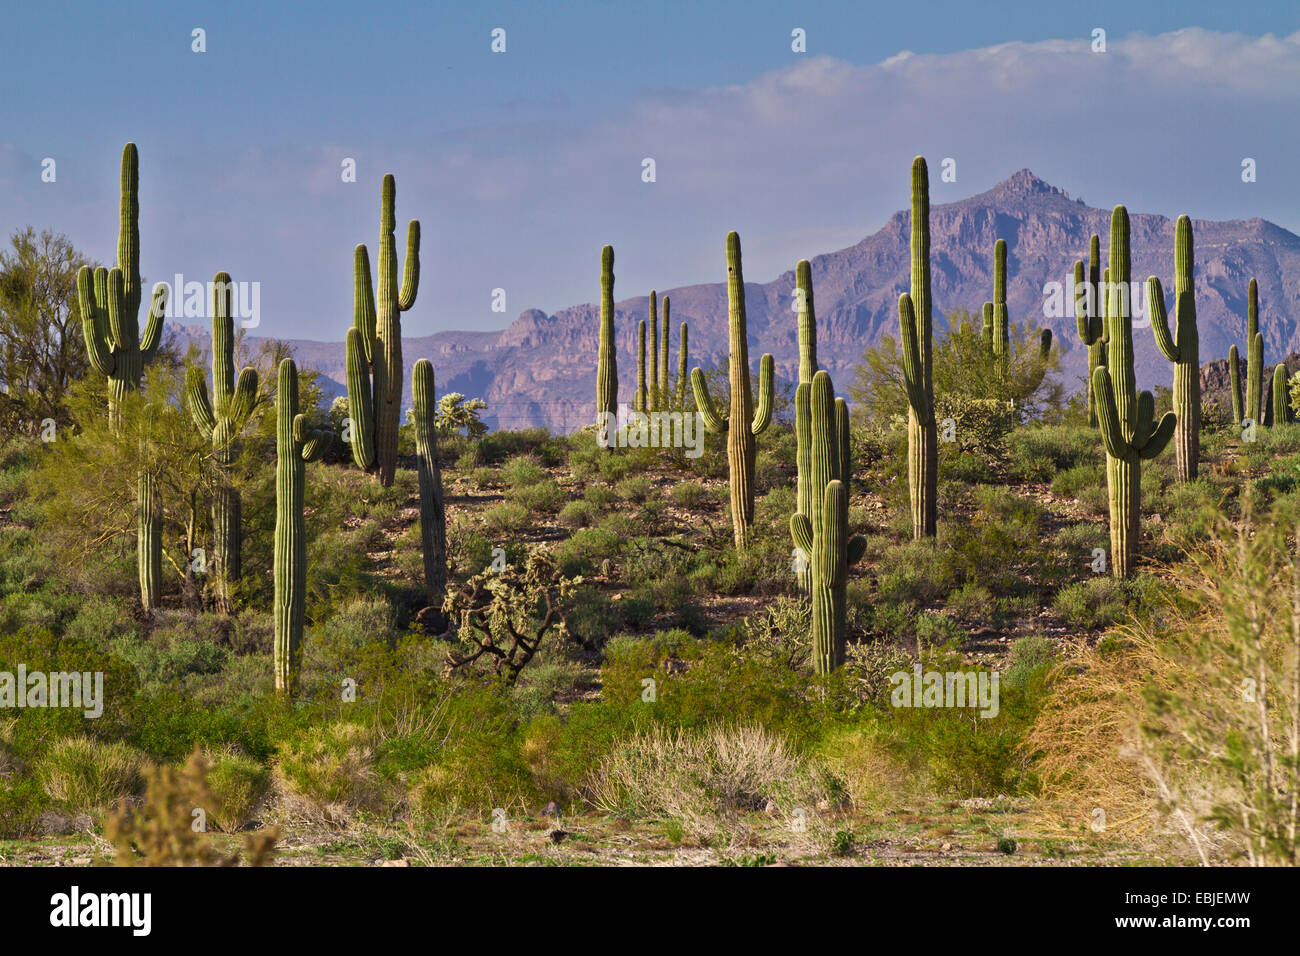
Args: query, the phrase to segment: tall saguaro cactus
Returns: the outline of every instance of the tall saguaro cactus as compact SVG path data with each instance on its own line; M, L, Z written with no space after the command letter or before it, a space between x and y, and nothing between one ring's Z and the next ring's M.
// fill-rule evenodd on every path
M1174 437L1177 476L1180 482L1195 481L1198 471L1200 418L1200 367L1193 278L1193 235L1190 218L1184 215L1177 220L1175 243L1175 330L1170 334L1161 283L1156 276L1149 277L1147 286L1149 311L1156 343L1162 354L1175 365L1172 405L1178 421Z
M758 407L754 407L748 358L747 328L740 239L733 230L726 238L726 252L728 265L730 410L727 420L720 417L709 394L702 370L697 367L692 372L691 380L697 408L708 431L727 433L730 480L730 498L734 541L737 549L744 550L753 518L756 451L755 437L763 432L771 422L774 396L774 360L771 354L763 354L760 363Z
M913 160L911 182L911 291L900 298L899 306L905 382L908 399L908 476L915 539L936 535L936 511L938 460L932 372L932 330L929 251L930 247L928 173L925 158L918 156Z
M231 298L234 286L229 274L221 272L214 277L212 311L212 393L210 398L203 371L196 367L190 369L187 384L187 401L191 415L201 434L211 443L217 472L212 508L214 538L213 563L216 599L220 609L227 613L231 607L231 586L241 575L241 499L239 491L231 484L228 472L234 456L235 445L255 406L258 386L257 372L250 366L242 369L236 382L234 359L234 327Z
M415 364L412 377L413 411L420 503L420 519L423 559L429 607L440 613L445 594L447 578L447 545L444 497L437 448L435 382L434 370L428 359L420 359Z
M1010 368L1010 332L1009 317L1006 298L1007 272L1007 245L1004 239L999 239L995 242L994 253L994 291L992 315L993 321L993 333L992 338L993 352L998 360L998 365L1005 378Z
M846 593L847 568L859 561L865 550L865 539L859 535L848 537L848 499L851 464L849 452L848 409L843 399L835 398L829 373L817 370L810 383L799 383L796 393L796 423L800 443L799 486L808 488L807 511L801 507L790 519L792 539L807 562L811 580L812 616L811 630L814 668L818 674L828 674L844 662L847 614Z
M354 324L346 336L346 362L352 451L357 465L364 469L377 468L382 486L391 486L395 476L403 381L400 315L414 306L419 282L420 221L412 219L408 225L406 259L400 292L395 235L395 179L387 173L381 187L381 222L377 290L372 284L368 249L360 243L354 251Z
M1090 238L1088 263L1086 269L1082 261L1076 261L1074 268L1076 322L1080 340L1088 349L1087 401L1090 426L1096 427L1098 423L1095 393L1092 386L1092 378L1096 368L1105 366L1107 334L1102 296L1099 236L1095 234Z
M1240 359L1237 345L1230 345L1228 358L1232 411L1234 421L1239 427L1244 419L1243 397L1240 370Z
M303 511L305 492L305 463L317 460L327 450L330 433L308 429L306 416L298 412L299 397L297 369L293 359L285 358L279 365L276 397L277 421L276 517L274 547L274 666L276 691L292 697L297 695L301 656L301 643L305 618L306 584L306 538Z
M109 421L113 431L118 434L121 418L120 409L127 393L139 390L144 368L153 358L161 340L167 287L160 283L155 287L143 335L139 332L139 310L142 298L139 256L138 150L133 142L125 145L121 161L120 217L116 267L110 270L82 267L76 275L83 334L91 367L107 378ZM144 468L137 475L137 563L142 605L147 612L158 606L161 583L161 511L152 474Z
M662 332L659 343L658 386L658 409L668 409L671 399L669 388L669 364L670 352L669 337L670 327L669 323L670 305L670 298L665 295L662 299Z
M1287 370L1285 364L1278 364L1274 369L1272 380L1272 425L1276 426L1290 423L1291 419Z
M686 410L686 387L688 379L688 323L682 322L680 328L680 344L677 389L677 405L684 413Z
M646 386L646 411L656 411L660 409L659 384L659 351L658 336L659 324L656 294L655 290L651 290L649 298L649 306L648 329L649 335L648 376Z
M1154 423L1155 400L1149 391L1137 392L1134 368L1131 307L1128 297L1130 286L1129 222L1126 208L1118 205L1113 211L1110 240L1109 335L1107 367L1094 370L1093 384L1098 400L1098 417L1107 454L1112 574L1117 578L1126 578L1130 573L1140 537L1140 499L1141 461L1153 458L1170 442L1178 419L1174 412L1167 413L1158 424Z
M637 387L634 397L634 410L638 412L645 412L649 411L646 371L646 338L647 324L645 320L641 320L638 324L637 353Z
M816 335L816 323L810 261L803 259L796 264L796 293L797 329L800 359L799 370L799 383L796 393L796 453L797 463L796 508L800 514L812 514L811 442L810 421L806 421L798 403L810 400L809 389L817 372ZM808 593L812 587L812 566L806 561L804 569L797 574L801 588Z
M1247 384L1245 400L1245 416L1257 425L1262 425L1263 399L1263 338L1259 328L1259 316L1258 287L1256 279L1252 277L1248 285L1247 371Z
M617 411L618 378L617 373L617 348L614 330L614 304L613 300L614 278L614 249L607 244L602 250L600 317L599 340L597 361L596 406L597 422L602 432L612 436L607 447L612 450L615 446L612 438Z

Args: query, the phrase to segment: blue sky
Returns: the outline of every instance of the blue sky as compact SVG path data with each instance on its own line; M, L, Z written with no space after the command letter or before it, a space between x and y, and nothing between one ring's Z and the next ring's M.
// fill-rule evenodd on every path
M262 285L263 334L338 340L351 321L351 247L377 241L379 180L386 171L398 176L398 219L420 218L424 234L421 297L403 321L407 334L502 327L527 307L555 310L597 296L600 246L611 242L618 252L618 297L723 277L722 237L738 228L745 244L747 278L763 282L810 256L857 242L905 204L908 160L917 153L958 159L958 183L934 185L935 203L972 195L1024 166L1091 204L1202 218L1265 217L1300 232L1300 5L1179 3L999 3L868 4L856 3L150 3L50 3L7 10L0 46L0 229L53 226L97 259L113 258L120 146L134 139L141 153L142 268L148 279L207 279L220 268ZM1087 45L1094 27L1107 30L1108 53L1092 54ZM1258 182L1242 184L1239 163L1247 155L1258 161ZM340 162L356 158L358 183L341 183ZM808 53L791 52L791 29L806 30ZM490 52L492 28L506 29L507 52ZM57 161L57 182L39 180L44 157ZM194 27L206 30L207 53L190 51ZM657 182L641 182L643 158L655 158ZM495 288L506 289L506 313L490 311Z

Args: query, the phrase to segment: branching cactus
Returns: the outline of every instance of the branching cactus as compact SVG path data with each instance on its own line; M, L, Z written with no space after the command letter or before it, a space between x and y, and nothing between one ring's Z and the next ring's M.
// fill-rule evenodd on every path
M231 610L231 587L241 575L241 496L231 483L228 472L234 456L235 446L255 407L258 387L258 375L252 367L243 367L236 381L234 359L234 326L231 297L234 287L230 275L221 271L213 279L212 328L212 393L210 397L203 370L194 366L189 371L187 385L187 403L192 417L201 434L211 443L217 472L212 508L214 536L213 567L216 600L222 612Z
M346 347L347 386L351 421L350 437L355 462L363 469L377 468L382 486L390 486L395 477L403 382L400 315L414 306L419 282L420 223L412 219L408 225L405 268L399 292L395 224L395 180L390 173L384 176L381 193L381 226L377 291L372 284L368 249L361 243L354 251L354 326L347 332Z
M932 330L929 251L930 247L929 218L928 171L924 158L918 156L913 161L911 183L911 292L900 297L899 307L905 383L908 399L908 476L915 540L936 535L936 509L938 464L932 369Z
M140 389L144 367L152 360L161 341L167 289L163 283L155 286L143 336L139 330L139 310L142 298L139 259L138 151L133 142L125 145L121 162L120 222L116 267L110 270L82 267L76 276L83 333L90 365L107 379L110 428L117 434L120 423L120 407L127 393ZM137 476L137 562L142 604L147 612L158 606L161 583L161 511L152 474L143 469Z
M1272 380L1272 422L1273 426L1288 424L1291 420L1289 397L1289 390L1287 370L1284 364L1278 364L1274 369Z
M297 695L301 658L301 644L305 618L306 584L306 538L303 512L305 493L305 463L319 459L329 446L330 432L309 429L306 416L299 413L298 375L294 360L285 358L279 365L276 402L277 422L276 517L274 547L274 666L276 691L293 698Z
M613 299L614 279L614 249L607 245L602 248L602 261L599 340L597 364L596 401L597 424L602 432L612 436L617 412L618 377L617 372L617 348L614 329L614 303ZM611 440L606 447L612 450L615 443Z
M728 289L730 346L729 359L730 405L728 418L724 419L719 415L709 394L702 370L698 367L693 370L691 378L696 406L708 431L727 433L730 480L730 499L734 541L738 550L744 550L753 519L756 452L755 436L760 435L771 423L774 395L774 360L771 354L763 354L760 363L758 407L754 407L750 377L744 288L739 235L733 231L727 235Z
M647 324L645 320L641 320L638 324L637 355L637 387L634 397L634 410L638 412L649 412L646 373L646 338Z
M1096 395L1092 387L1092 377L1097 367L1105 367L1106 355L1106 329L1101 285L1099 236L1095 234L1090 239L1089 258L1086 270L1083 261L1076 261L1074 271L1076 320L1080 340L1088 349L1087 400L1090 426L1097 427Z
M1248 288L1247 371L1247 384L1245 400L1245 416L1257 425L1262 425L1263 399L1263 339L1259 327L1258 285L1255 278L1250 278Z
M1149 277L1147 286L1149 312L1157 345L1163 355L1175 365L1172 405L1178 421L1174 437L1177 476L1180 483L1196 480L1198 470L1200 419L1200 367L1194 291L1193 233L1190 218L1184 215L1177 220L1175 244L1175 327L1172 335L1168 324L1162 286L1157 276Z
M1114 207L1110 237L1109 334L1107 367L1094 370L1093 385L1098 401L1098 417L1106 451L1110 515L1111 564L1114 577L1126 578L1130 573L1139 543L1141 462L1155 457L1170 442L1178 420L1174 412L1167 413L1158 424L1154 423L1155 400L1149 391L1137 392L1134 368L1131 305L1128 301L1130 266L1128 214L1124 206Z
M848 567L857 563L865 551L865 539L859 535L848 537L848 505L851 465L849 450L848 411L845 400L835 398L829 373L818 370L810 383L799 383L796 393L796 425L799 436L799 486L808 488L808 510L797 510L790 522L792 538L810 572L812 607L811 629L814 670L819 674L827 674L844 663L847 617L846 591Z
M447 578L447 543L444 498L437 447L435 385L434 369L428 359L419 359L414 366L412 381L414 426L420 501L420 521L424 567L429 606L440 613L445 597Z

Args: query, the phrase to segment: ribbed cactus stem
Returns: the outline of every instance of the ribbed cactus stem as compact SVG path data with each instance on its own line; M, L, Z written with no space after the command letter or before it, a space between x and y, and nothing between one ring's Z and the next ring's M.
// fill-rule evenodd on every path
M1228 361L1233 419L1236 425L1240 426L1244 418L1243 400L1239 352L1237 347L1234 343L1229 349Z
M744 550L754 512L754 480L756 456L755 437L763 432L771 422L774 396L774 360L770 354L763 354L760 363L759 403L755 409L750 380L744 286L739 235L733 231L727 235L728 290L730 346L729 357L730 404L728 418L724 420L718 413L708 393L702 370L695 368L691 377L696 405L708 430L727 432L730 479L730 499L734 541L738 550Z
M420 223L415 219L408 223L406 258L400 290L398 284L398 261L395 234L395 179L387 173L381 185L381 218L377 284L372 287L368 250L361 244L354 251L354 325L348 336L346 359L353 453L355 461L363 468L377 468L382 486L391 486L395 474L404 372L401 344L401 313L412 309L417 295L420 271L419 259Z
M213 278L212 327L212 394L210 398L202 370L196 367L189 369L187 381L187 401L191 416L202 435L211 442L217 472L212 504L213 538L213 578L215 599L220 610L228 613L232 604L231 586L241 576L241 496L232 483L229 471L238 439L256 404L258 377L253 367L245 367L235 379L233 302L234 284L228 273L220 272Z
M903 345L904 375L909 404L908 419L908 477L915 539L919 540L936 535L937 462L937 425L935 420L932 369L932 331L929 254L930 250L928 172L924 157L917 156L913 162L911 180L911 291L900 298L900 328Z
M1247 383L1245 401L1245 417L1258 425L1262 424L1261 416L1263 409L1263 339L1259 327L1258 285L1255 278L1251 278L1248 287L1247 371Z
M447 549L446 522L443 491L437 448L435 381L434 368L426 358L415 362L412 379L413 415L419 488L421 537L428 606L440 612L445 594L447 578Z
M983 303L982 310L981 343L988 354L994 354L994 335L993 302L987 301Z
M1010 344L1009 317L1006 298L1007 272L1007 245L1005 240L999 239L995 242L994 269L993 328L993 350L998 359L999 368L1004 376L1008 373L1010 364Z
M597 423L604 421L612 434L617 413L617 396L618 386L613 292L614 288L614 249L606 244L602 250L600 316L600 325L597 363L596 404ZM615 447L612 439L607 446L611 450Z
M325 451L330 434L309 430L305 415L298 413L299 394L297 369L293 359L284 359L279 365L276 396L277 422L276 515L273 566L274 590L274 666L276 691L292 698L297 695L301 660L301 646L305 617L306 585L306 537L303 510L305 494L305 463L319 458Z
M651 290L649 300L648 332L649 334L648 373L646 385L646 411L659 411L659 390L658 386L659 374L658 361L659 357L658 336L659 322L658 315L657 298L655 290Z
M800 360L799 371L799 383L810 383L817 370L817 351L816 324L810 263L807 259L798 261L796 268L796 288L798 311L797 329Z
M684 413L686 410L686 393L688 378L688 324L683 322L680 327L680 349L678 369L677 392L677 405Z
M806 561L812 607L811 641L814 670L819 674L828 674L843 663L846 643L847 611L847 568L859 561L866 548L862 536L848 537L849 460L848 455L848 410L844 400L835 398L829 373L817 370L811 383L799 383L796 391L797 459L802 487L808 489L790 523L793 542Z
M649 411L646 378L646 320L641 320L638 324L637 357L637 387L634 398L634 409L639 412Z
M1172 411L1154 425L1155 400L1149 391L1137 392L1134 372L1131 305L1128 299L1130 265L1128 212L1122 205L1113 210L1110 241L1108 361L1106 367L1094 370L1093 386L1098 398L1098 418L1106 451L1110 514L1111 568L1115 578L1129 577L1136 554L1140 535L1140 499L1141 461L1158 455L1171 440L1178 419Z
M1076 321L1080 340L1088 349L1087 402L1090 426L1097 427L1096 395L1092 387L1092 377L1097 367L1104 367L1106 338L1104 312L1102 305L1099 236L1095 234L1091 237L1089 248L1089 258L1086 268L1082 261L1076 261L1074 270Z
M1171 334L1168 324L1162 287L1158 277L1148 278L1148 307L1157 346L1166 359L1174 363L1173 409L1177 422L1174 438L1177 477L1180 482L1195 481L1198 471L1200 418L1200 376L1199 347L1194 296L1193 265L1193 239L1191 221L1186 215L1177 220L1175 243L1175 328Z
M671 395L669 387L670 333L669 317L670 313L670 298L664 295L661 302L662 316L662 329L659 346L658 385L658 398L659 408L665 410L669 408Z
M1272 380L1272 422L1273 426L1288 424L1291 420L1287 370L1284 364L1279 364L1274 368Z
M143 336L139 330L139 310L142 299L139 254L138 150L133 142L125 144L121 162L119 225L116 267L111 270L82 267L77 273L77 288L84 341L90 365L107 379L109 427L117 435L121 421L121 406L127 394L139 389L145 366L153 359L162 336L167 287L163 284L155 286ZM147 612L158 606L161 583L161 557L160 510L152 477L142 471L137 477L137 561L142 605Z

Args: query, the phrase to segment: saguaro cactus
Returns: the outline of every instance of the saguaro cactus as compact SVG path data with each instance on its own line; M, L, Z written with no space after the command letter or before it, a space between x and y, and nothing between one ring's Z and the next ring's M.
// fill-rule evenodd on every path
M614 304L613 300L614 278L614 250L607 244L602 250L602 261L599 340L597 361L596 410L598 428L610 437L607 447L612 450L615 446L612 439L617 413L618 378L617 373L617 349L614 328Z
M848 500L851 464L849 452L848 411L845 401L834 397L831 379L826 371L816 371L811 383L799 383L796 393L796 425L800 437L799 486L808 488L808 511L798 510L790 519L792 539L807 561L811 579L812 615L811 629L814 669L819 674L828 674L843 663L845 649L847 568L859 561L865 550L865 539L859 535L848 537Z
M1259 327L1258 288L1256 278L1249 279L1248 290L1247 369L1247 384L1245 402L1245 417L1250 419L1257 425L1262 425L1263 401L1263 339Z
M994 254L993 336L992 341L994 354L998 359L998 365L1004 377L1010 371L1010 332L1009 317L1006 299L1007 269L1007 245L1004 239L998 239L995 243Z
M680 328L680 347L677 388L677 405L684 413L686 410L686 386L688 378L688 323L682 322Z
M641 320L638 324L637 357L637 387L634 397L634 409L638 412L649 412L646 370L646 338L647 324L645 320Z
M428 359L420 359L415 364L412 377L413 413L420 501L420 519L423 559L429 606L440 614L445 594L447 578L447 545L444 497L437 451L435 386L434 370Z
M1122 579L1129 575L1140 537L1140 498L1141 460L1154 458L1171 440L1177 421L1176 413L1169 412L1154 426L1155 401L1150 391L1137 392L1133 356L1131 307L1128 299L1130 267L1128 214L1124 206L1114 207L1110 240L1109 335L1107 367L1094 370L1093 385L1098 401L1098 417L1107 454L1107 472L1110 512L1111 564L1114 576Z
M231 298L234 287L230 275L222 271L214 277L212 304L212 394L210 398L202 368L190 368L187 384L187 402L192 417L201 434L211 442L217 475L212 504L213 538L213 577L218 607L227 613L231 606L230 586L241 576L241 499L239 491L231 484L228 471L233 459L235 445L255 406L258 386L257 372L251 367L243 367L236 382L234 360L234 327Z
M1244 420L1243 397L1240 370L1240 359L1237 347L1234 343L1230 346L1228 360L1233 420L1239 427Z
M649 298L649 306L648 329L649 334L648 375L646 385L646 411L656 411L660 409L659 384L659 355L658 332L659 326L657 302L655 290L651 290Z
M1272 380L1272 426L1286 424L1291 421L1287 370L1284 364L1278 364L1274 369Z
M1175 328L1172 336L1169 329L1162 286L1157 276L1149 277L1147 286L1149 311L1156 343L1162 354L1175 365L1172 405L1178 421L1174 437L1177 476L1180 483L1195 480L1198 470L1200 419L1200 366L1193 279L1193 235L1190 218L1184 215L1177 220L1175 243Z
M980 337L981 342L988 355L994 354L994 332L993 305L992 301L985 301L982 307L982 323Z
M306 539L303 512L305 493L305 463L316 460L327 450L330 433L308 429L306 416L298 412L298 376L294 360L286 358L279 365L276 400L277 420L276 520L274 546L274 666L276 691L292 697L297 695L306 599Z
M120 430L120 407L128 392L139 390L144 368L153 359L162 336L167 287L161 283L155 286L143 336L139 331L139 310L142 296L139 257L138 151L134 143L125 144L121 162L120 221L116 267L111 270L82 267L76 276L83 333L90 365L107 379L109 421L114 434ZM142 605L147 612L158 606L161 583L161 511L152 474L145 468L137 475L137 563Z
M669 388L669 359L670 355L669 338L669 327L670 298L665 295L662 299L662 332L659 345L660 351L658 369L658 409L668 409L671 399Z
M377 467L382 486L391 486L395 475L403 382L400 315L413 307L418 290L420 225L417 219L408 223L406 262L399 292L395 235L395 179L390 173L383 178L381 193L381 234L378 261L378 293L372 285L368 249L361 243L354 251L354 325L346 335L346 363L352 450L355 462L363 469Z
M905 381L908 398L909 487L915 539L936 535L936 508L938 461L932 373L932 331L929 250L930 246L929 219L928 171L924 158L919 156L913 161L911 183L911 293L901 296L899 305Z
M692 372L692 385L697 408L708 431L727 433L730 480L730 498L734 540L737 549L744 549L753 517L756 450L755 437L763 432L771 422L774 393L774 359L770 353L761 357L758 407L754 408L749 369L744 287L739 236L732 230L725 239L728 266L730 411L727 420L720 417L709 394L702 370L697 367Z
M1090 426L1097 427L1096 395L1092 386L1092 377L1097 367L1104 367L1106 359L1106 329L1101 285L1099 236L1095 234L1090 239L1088 264L1086 270L1082 261L1076 261L1074 268L1076 322L1081 343L1088 348L1087 402Z
M800 354L799 383L796 393L797 482L796 487L796 509L799 513L807 515L812 513L811 445L810 420L806 420L799 410L799 401L810 401L809 388L817 372L816 337L816 323L810 262L805 259L796 264L796 297L798 341ZM798 572L799 585L806 593L812 589L812 565L805 560L803 570Z

